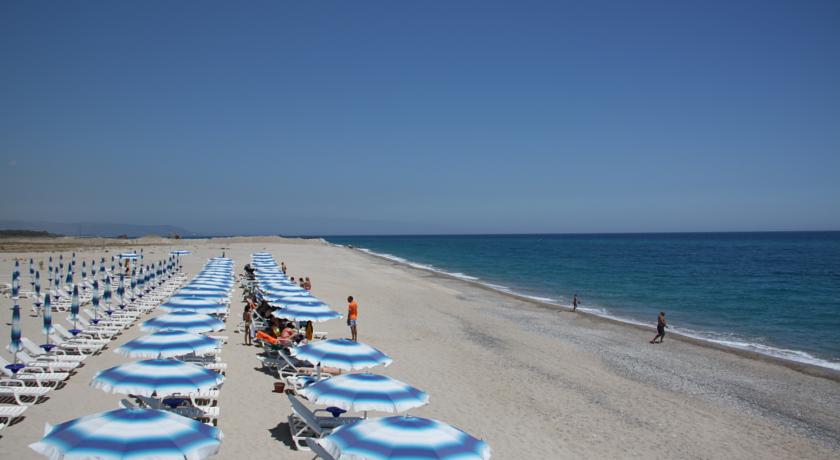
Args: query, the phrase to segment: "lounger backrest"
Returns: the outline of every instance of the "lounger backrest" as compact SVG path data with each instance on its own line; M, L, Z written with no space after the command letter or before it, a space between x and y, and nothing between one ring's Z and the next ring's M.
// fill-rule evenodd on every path
M25 337L21 337L21 343L24 349L36 356L40 354L43 354L43 350L42 350L33 342L29 339Z
M298 372L299 372L299 370L297 366L293 363L291 359L286 353L283 349L277 349L277 354L286 362L288 367L290 367L293 371ZM286 367L285 365L284 368Z
M316 439L311 438L305 438L306 445L310 448L313 453L318 457L325 460L337 460L333 456L328 453L323 447L318 444Z
M293 411L305 422L307 426L313 430L318 436L321 436L323 432L316 416L293 395L287 394L289 400Z

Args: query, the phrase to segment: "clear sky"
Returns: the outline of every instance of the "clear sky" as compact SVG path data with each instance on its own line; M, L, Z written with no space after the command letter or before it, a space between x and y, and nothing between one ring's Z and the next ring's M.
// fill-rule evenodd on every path
M465 1L221 2L3 1L0 11L0 219L171 224L202 233L492 233L840 229L840 3L836 1Z

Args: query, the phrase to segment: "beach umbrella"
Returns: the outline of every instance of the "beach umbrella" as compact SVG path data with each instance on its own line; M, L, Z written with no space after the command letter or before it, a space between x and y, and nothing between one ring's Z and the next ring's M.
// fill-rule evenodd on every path
M187 250L175 250L170 252L170 255L180 256L181 255L187 255L191 254L191 251Z
M219 386L224 382L224 375L191 363L187 363L173 359L150 359L116 366L97 373L91 381L90 386L111 393L138 395L160 398L176 394L191 394L203 392Z
M70 318L72 319L74 326L70 331L73 335L77 335L82 331L77 328L77 321L80 307L78 286L74 284L72 292L71 303Z
M68 269L65 281L65 285L69 286L73 284L73 273L68 266Z
M333 319L341 318L342 315L323 304L317 306L297 305L286 305L282 308L277 309L272 312L272 316L300 322L305 321L322 322Z
M111 290L111 280L110 276L105 276L103 284L103 301L105 302L106 314L112 315L113 311L111 308L112 291Z
M130 288L128 292L130 301L132 301L133 302L136 298L136 288L137 284L136 275L136 270L132 269L131 274L130 282L129 286Z
M120 272L119 277L119 282L117 290L117 293L120 297L120 302L119 307L121 310L125 308L125 293L124 278L124 274Z
M392 362L391 358L375 348L367 344L342 338L316 341L297 347L291 348L290 352L293 357L321 366L327 366L349 371L369 368L379 365L388 366Z
M33 258L29 258L29 271L30 281L30 285L34 290L34 277L35 271L34 266L34 262Z
M225 324L221 320L205 314L195 313L192 311L175 311L148 320L143 323L140 328L144 331L175 330L179 330L194 333L200 333L220 331L225 328Z
M87 277L86 270L86 263L83 259L82 262L81 275L81 279L82 281L86 281Z
M315 441L336 459L403 460L420 460L424 459L447 460L488 460L491 456L491 450L488 444L451 425L436 420L407 416L396 416L363 420L341 426L324 438Z
M20 275L19 262L16 258L15 262L15 266L12 275L12 299L19 299L19 290L20 288L19 283Z
M46 343L40 346L49 352L54 346L50 343L50 339L49 335L53 332L52 321L51 315L52 315L51 299L49 294L45 293L44 302L43 323L42 330L45 335L46 339Z
M137 254L133 252L125 252L119 254L119 258L125 260L123 259L135 260L139 257L138 256Z
M77 418L54 426L47 424L44 437L39 441L29 445L33 450L53 460L66 459L114 459L199 460L217 454L223 434L218 428L166 411L151 409L118 409Z
M213 314L219 314L227 312L227 306L219 302L215 299L191 296L187 297L176 296L172 296L165 302L158 307L163 311L175 311L180 310L191 311L196 313Z
M319 299L313 296L295 296L273 297L269 296L269 302L274 306L280 307L287 306L292 306L327 307L327 305Z
M91 301L93 306L94 312L94 317L91 321L94 325L99 323L100 321L98 316L98 312L100 303L99 292L99 285L98 280L94 279L93 282L93 288L92 297Z
M333 406L350 411L362 411L401 412L428 404L429 400L429 394L402 382L383 375L364 373L355 373L340 375L313 383L297 392L314 403L327 406Z
M105 270L105 258L103 257L101 257L99 266L99 270L98 270L100 274L104 274Z
M231 294L227 291L220 291L201 288L199 289L195 289L189 287L185 288L182 288L177 291L175 295L179 296L188 297L194 296L197 297L202 297L215 300L215 301L219 302L224 299L227 299Z
M11 339L9 347L9 351L15 355L15 361L16 359L16 354L20 349L21 330L20 327L20 307L17 301L15 301L13 307L12 311L11 332Z
M219 341L202 335L176 330L163 330L130 341L115 349L114 352L131 358L164 358L181 356L193 353L198 354L205 354L218 348Z
M34 304L37 308L41 306L40 296L41 290L40 275L40 271L36 271L35 276L35 282L34 286L35 294L35 300Z

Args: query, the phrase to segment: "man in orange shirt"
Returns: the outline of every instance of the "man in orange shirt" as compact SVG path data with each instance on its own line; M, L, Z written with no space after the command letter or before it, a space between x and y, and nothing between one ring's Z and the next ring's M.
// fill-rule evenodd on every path
M354 300L353 296L349 296L347 300L349 304L348 307L348 316L347 323L351 330L352 340L357 342L357 328L358 306L357 302Z

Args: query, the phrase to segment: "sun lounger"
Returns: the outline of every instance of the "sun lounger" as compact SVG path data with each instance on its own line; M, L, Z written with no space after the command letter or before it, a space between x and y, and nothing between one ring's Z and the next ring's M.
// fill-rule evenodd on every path
M51 371L61 371L68 372L74 370L81 365L79 362L75 362L51 360L41 360L30 357L25 351L18 351L17 356L21 362L25 364L28 367L37 367L47 369Z
M63 361L80 362L89 356L85 354L71 354L66 352L68 351L60 348L54 348L49 354L43 349L31 340L25 337L21 337L21 343L24 350L32 356L43 360L50 359Z
M47 385L55 385L69 378L69 373L63 372L47 372L42 369L36 368L25 368L16 374L5 368L7 363L4 359L0 358L0 371L2 371L3 375L10 379L17 380L27 383L34 383L40 387Z
M318 412L328 412L323 409L312 411L308 408L294 395L286 394L291 404L292 412L288 418L288 422L290 429L291 438L296 449L301 450L310 450L307 444L303 441L307 438L319 438L328 434L334 429L344 424L361 420L359 417L347 417L317 416Z
M12 379L0 379L0 398L13 398L18 405L32 405L37 403L39 398L45 396L52 389L47 387L27 387L23 381ZM32 398L32 402L25 402L22 398Z
M26 406L16 405L14 406L0 405L0 430L1 430L12 423L19 418L21 418L22 414L29 408Z

